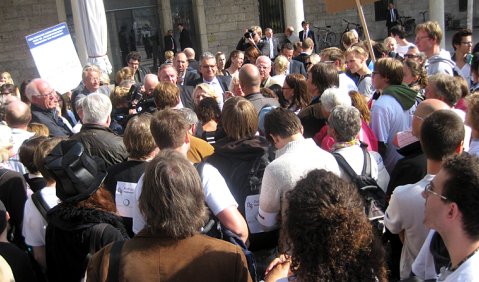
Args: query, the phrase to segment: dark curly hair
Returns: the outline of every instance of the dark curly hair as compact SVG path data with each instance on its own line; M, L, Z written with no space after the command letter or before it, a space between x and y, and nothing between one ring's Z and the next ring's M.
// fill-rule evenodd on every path
M286 194L287 207L286 219L282 229L286 239L287 251L292 254L292 262L291 269L301 281L374 281L377 277L378 281L386 281L386 271L384 259L384 251L379 238L375 237L372 227L364 212L364 206L356 188L332 173L324 170L313 170L297 183L296 187Z

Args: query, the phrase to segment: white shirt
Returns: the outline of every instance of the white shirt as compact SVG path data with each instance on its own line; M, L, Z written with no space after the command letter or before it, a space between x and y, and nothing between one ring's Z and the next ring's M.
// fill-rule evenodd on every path
M276 152L276 159L267 166L264 173L262 183L259 202L259 210L257 218L260 224L268 228L275 228L278 223L278 215L284 213L284 194L288 191L292 190L296 184L296 182L313 169L324 169L340 176L340 171L336 161L332 154L325 151L316 145L312 138L302 139L290 142Z
M423 223L424 218L425 200L421 194L424 190L424 188L435 176L428 174L417 183L397 187L392 194L389 204L385 214L384 223L387 228L394 234L398 234L403 230L405 231L400 263L400 278L404 279L408 278L411 272L411 266L418 254L428 234L428 230Z
M463 263L453 272L446 271L442 271L438 277L437 281L455 281L468 282L479 281L479 252L476 252L473 256L469 258Z
M397 132L406 130L412 126L412 115L416 109L415 105L408 110L403 110L401 106L393 96L384 94L379 97L379 98L373 105L371 112L371 119L370 126L379 141L384 143L388 146L385 154L384 163L388 171L392 171L397 161L403 157L397 151L393 143L394 137Z
M25 203L24 212L24 216L22 234L25 238L26 244L34 247L39 246L45 246L45 235L47 224L47 222L36 207L30 196ZM41 188L40 192L43 198L50 208L55 207L60 201L56 195L56 191L55 187L46 187L42 189Z
M203 167L201 180L206 203L215 216L225 209L232 206L238 207L238 206L227 185L224 179L216 168L207 163ZM142 175L138 182L137 186L135 190L135 195L132 199L132 203L131 204L133 208L132 214L133 222L133 231L135 234L142 230L146 225L145 219L139 208L139 198L141 194L144 179L144 175Z
M203 82L207 84L214 90L217 97L218 97L217 101L220 108L221 110L222 108L224 103L224 99L223 97L224 91L219 82L216 76L212 81L207 81L203 79Z

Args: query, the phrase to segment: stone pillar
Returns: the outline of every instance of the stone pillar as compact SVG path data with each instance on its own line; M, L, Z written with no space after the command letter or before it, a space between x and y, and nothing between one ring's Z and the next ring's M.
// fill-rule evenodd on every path
M303 0L283 0L284 13L285 21L285 27L289 26L293 26L295 30L295 33L297 36L302 29L301 23L304 19L305 21L304 15Z
M471 30L473 30L473 19L474 15L473 11L473 0L468 0L467 3L467 28Z
M196 24L196 33L198 36L199 50L195 50L197 54L200 54L208 50L209 47L208 42L205 11L204 1L202 0L193 0L192 3L194 8L193 13L195 18Z
M160 20L159 21L159 29L161 30L160 34L164 35L168 32L167 31L171 29L174 30L172 16L171 8L170 4L170 0L165 1L163 0L157 0L158 14Z
M445 24L444 17L445 13L444 4L444 0L429 0L429 19L432 21L437 21L439 24L444 34L443 39L440 45L442 49L445 49Z

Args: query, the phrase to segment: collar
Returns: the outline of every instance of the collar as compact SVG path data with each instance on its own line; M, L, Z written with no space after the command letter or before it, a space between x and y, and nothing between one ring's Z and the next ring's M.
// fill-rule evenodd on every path
M210 81L208 81L203 78L203 82L209 84L219 84L219 82L216 76Z
M55 113L55 109L45 109L38 106L34 104L31 104L31 110L34 111L38 112L42 112L46 114L51 114Z

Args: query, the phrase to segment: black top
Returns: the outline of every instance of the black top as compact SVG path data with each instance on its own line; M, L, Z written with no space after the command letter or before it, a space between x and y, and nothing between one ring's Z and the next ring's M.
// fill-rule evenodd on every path
M35 192L45 187L46 187L47 182L46 181L43 177L38 177L30 178L28 173L27 173L23 175L24 178L27 183L32 191Z
M57 114L55 109L43 109L33 104L32 103L31 108L32 120L30 121L43 124L49 129L49 133L50 137L60 137L73 135L72 134L71 130L65 125L63 121Z
M10 266L14 276L16 282L27 282L36 281L32 265L29 258L27 254L13 244L4 242L0 242L0 254Z
M14 229L14 238L13 242L20 247L24 247L24 239L22 235L22 224L24 213L24 206L27 198L26 191L26 185L23 176L18 172L6 169L0 169L0 199L4 204L10 215L9 223Z

